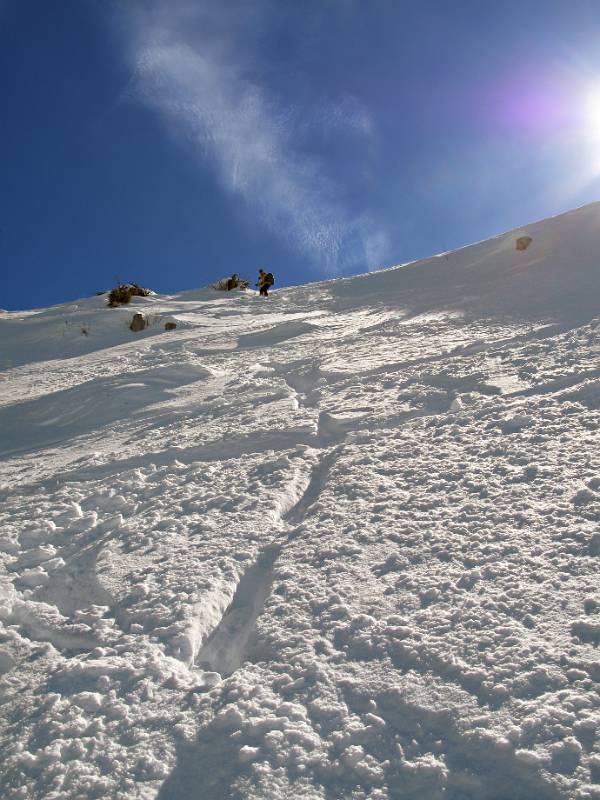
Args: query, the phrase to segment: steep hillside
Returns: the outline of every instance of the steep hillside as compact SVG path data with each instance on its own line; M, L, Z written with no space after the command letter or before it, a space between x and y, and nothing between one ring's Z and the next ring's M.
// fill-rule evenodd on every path
M600 386L600 203L453 252L370 275L275 291L267 300L243 291L223 295L209 290L135 299L130 307L108 310L102 297L32 312L0 314L0 753L2 798L157 798L186 799L540 800L600 798L600 711L599 466ZM128 327L134 311L144 311L151 326L137 335Z

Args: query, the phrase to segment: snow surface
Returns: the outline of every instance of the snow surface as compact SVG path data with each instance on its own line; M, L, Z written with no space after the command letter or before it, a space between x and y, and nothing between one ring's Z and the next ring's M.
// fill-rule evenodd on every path
M244 291L223 295L210 290L134 299L131 307L108 309L102 296L35 312L0 312L0 795L4 798L265 799L539 800L600 798L600 585L600 473L598 457L600 414L600 203L449 254L374 274L276 291L266 300ZM152 325L140 334L127 330L134 310L149 314ZM521 235L533 237L527 251L514 246Z

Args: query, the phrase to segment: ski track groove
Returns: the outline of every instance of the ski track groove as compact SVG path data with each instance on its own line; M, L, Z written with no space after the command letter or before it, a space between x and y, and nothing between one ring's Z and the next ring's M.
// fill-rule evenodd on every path
M194 666L219 673L223 677L229 677L247 661L251 659L251 642L255 627L269 597L276 563L284 551L285 544L293 539L298 528L303 522L318 499L349 432L348 427L326 412L320 412L316 441L320 444L318 461L313 467L305 488L296 503L275 520L276 532L271 542L262 549L254 562L240 578L232 599L220 619L202 643L194 659ZM402 417L402 422L431 415L431 408L422 412L409 413ZM285 524L283 535L277 528L278 521Z
M218 673L223 677L228 677L248 660L252 637L257 620L262 612L271 590L275 562L281 551L281 546L272 544L263 548L254 564L246 570L239 582L231 602L217 625L201 646L195 658L195 665Z
M303 521L309 512L311 507L318 501L321 491L338 456L339 446L319 459L318 463L313 468L310 478L304 491L294 506L283 515L282 520L286 523L295 526L299 526Z
M228 677L253 657L252 640L257 621L262 613L271 591L276 563L281 556L287 542L293 539L297 529L309 512L312 505L318 500L321 490L338 455L339 446L318 459L311 472L305 487L296 503L275 520L275 533L270 543L263 547L254 563L244 572L237 585L233 598L216 625L202 643L194 659L195 666L219 673L223 677ZM326 433L321 433L321 438L329 439L332 434L328 428ZM278 529L278 522L285 525L283 532ZM336 427L334 435L340 435Z

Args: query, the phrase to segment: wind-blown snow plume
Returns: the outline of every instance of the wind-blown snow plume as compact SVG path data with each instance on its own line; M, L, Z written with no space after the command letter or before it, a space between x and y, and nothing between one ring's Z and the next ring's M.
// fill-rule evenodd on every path
M240 197L260 223L278 234L328 272L334 274L356 263L367 269L379 265L387 237L364 215L354 216L345 210L341 188L328 176L321 159L300 150L302 116L290 105L284 106L252 75L259 73L257 53L249 42L246 29L267 13L268 3L253 4L251 11L234 3L225 9L210 2L190 5L184 2L165 3L160 0L142 14L128 14L129 54L135 69L132 85L136 96L163 116L172 131L194 149L203 168L208 165L215 171L223 189ZM345 97L318 111L319 123L369 141L373 133L372 120L356 98Z

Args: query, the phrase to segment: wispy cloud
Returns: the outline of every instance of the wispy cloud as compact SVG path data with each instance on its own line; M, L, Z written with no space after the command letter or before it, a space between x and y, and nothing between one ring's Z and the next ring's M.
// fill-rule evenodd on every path
M258 16L274 11L269 0L257 0L249 11L247 3L214 4L211 0L191 3L184 0L159 0L144 6L144 12L128 13L126 24L126 46L135 71L131 89L135 96L160 114L174 134L187 142L202 169L214 169L224 190L241 198L247 210L258 223L283 237L315 265L331 274L359 265L369 269L380 264L386 244L385 234L364 215L354 216L345 209L343 186L336 184L322 159L299 146L302 123L292 101L283 105L256 76L262 73L257 67L258 54L244 33ZM322 124L370 140L373 134L373 124L366 110L349 95L313 112Z

